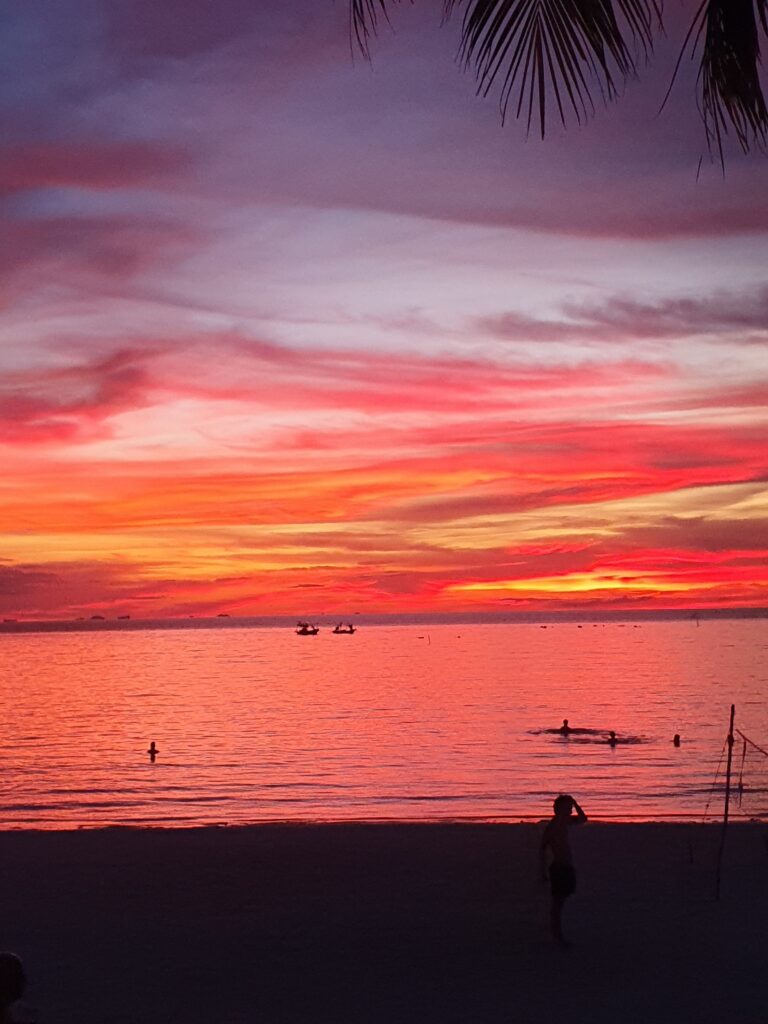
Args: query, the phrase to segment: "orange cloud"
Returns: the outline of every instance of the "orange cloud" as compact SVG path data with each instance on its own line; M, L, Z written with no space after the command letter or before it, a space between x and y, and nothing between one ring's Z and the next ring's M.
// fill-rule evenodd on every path
M6 610L14 614L81 613L83 608L151 606L164 613L192 614L205 609L320 612L340 601L372 610L529 602L614 601L754 600L766 578L759 535L766 514L763 412L754 399L757 386L722 389L722 401L739 414L722 420L713 388L703 398L670 368L627 362L532 368L512 363L326 350L306 352L227 335L191 338L180 348L167 340L113 347L97 356L62 346L57 367L12 370L0 385L0 427L6 472L0 490L0 538L7 562Z

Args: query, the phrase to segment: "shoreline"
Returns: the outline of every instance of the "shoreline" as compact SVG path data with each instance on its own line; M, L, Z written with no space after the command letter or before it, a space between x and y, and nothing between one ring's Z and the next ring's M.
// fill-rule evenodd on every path
M576 945L565 953L552 945L547 931L548 888L539 882L537 860L541 823L441 823L285 824L191 828L119 828L0 832L0 869L4 907L1 945L21 955L30 977L28 1003L40 1022L74 1020L81 1024L129 1024L140 1019L189 1024L404 1024L543 1024L559 1018L628 1024L713 1024L724 1017L738 1024L757 1024L768 997L764 971L765 922L768 918L768 854L766 825L734 821L728 828L720 902L714 901L714 869L721 823L590 823L572 834L579 887L565 908L565 932Z
M209 830L226 830L230 831L279 827L302 828L349 827L484 827L536 826L549 820L548 814L533 814L528 815L490 816L459 816L436 818L397 818L369 817L347 818L273 818L249 821L224 821L183 824L178 822L164 823L120 822L101 824L81 824L65 823L61 825L37 826L0 824L0 836L19 833L39 835L70 833L115 832L164 832L168 831L189 832ZM594 813L589 815L589 824L608 827L627 826L723 827L722 817L713 814L687 815L671 812L667 815L653 817L644 815L620 817L606 816ZM731 810L728 827L768 827L768 815L737 818Z

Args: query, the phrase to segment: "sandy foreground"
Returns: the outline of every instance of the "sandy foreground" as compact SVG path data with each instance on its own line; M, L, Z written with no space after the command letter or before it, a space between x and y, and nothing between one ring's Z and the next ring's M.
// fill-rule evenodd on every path
M580 888L566 910L565 929L575 946L565 952L552 946L547 935L548 889L537 881L537 851L541 825L352 824L175 830L112 830L48 833L0 832L0 946L21 954L31 979L27 1005L41 1024L112 1024L147 1021L163 1024L312 1024L316 1022L415 1024L522 1024L559 1021L623 1024L768 1024L768 826L733 824L729 831L720 903L713 901L714 861L720 829L701 825L587 825L573 836Z

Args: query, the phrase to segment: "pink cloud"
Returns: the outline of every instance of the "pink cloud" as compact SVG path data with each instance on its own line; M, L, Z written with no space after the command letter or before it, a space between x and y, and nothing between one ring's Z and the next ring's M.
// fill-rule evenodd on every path
M325 349L299 350L225 334L128 343L105 354L90 355L87 343L59 347L62 367L6 374L0 388L0 429L7 443L75 442L110 436L115 415L183 400L200 403L199 427L216 435L218 418L239 417L241 426L222 441L220 464L246 457L259 445L263 456L280 453L282 457L327 455L341 466L348 448L370 452L369 462L394 462L392 451L414 459L413 446L438 466L449 450L453 468L482 466L504 475L511 471L548 480L541 486L542 500L602 500L632 488L643 490L759 477L765 470L763 433L759 423L762 383L736 387L692 386L673 368L629 360L613 364L537 367L484 360L438 358ZM528 507L530 493L465 495L439 497L431 513L443 517L458 505ZM743 410L746 422L721 427L708 411L719 406ZM696 421L691 423L662 422L659 416L685 408ZM570 477L580 464L589 468L589 479L575 484ZM296 422L279 428L268 421L271 414L296 418ZM415 436L412 417L424 418ZM257 417L252 438L248 417Z
M157 183L179 173L187 165L187 158L180 147L142 142L96 142L86 139L79 141L31 143L0 146L0 196L33 189L60 187L70 187L99 190L120 188Z
M0 439L8 444L67 442L93 440L95 436L108 436L106 421L115 413L139 407L147 402L149 378L146 366L147 352L124 349L82 364L39 372L7 373L0 385Z
M30 291L49 291L52 284L94 295L106 289L125 288L133 277L186 252L200 237L197 227L170 216L151 213L91 212L86 201L83 212L75 215L65 204L57 214L54 205L46 204L37 212L38 200L30 198L23 208L9 205L0 246L0 290L6 305L22 300ZM0 146L0 196L9 200L19 193L68 187L91 193L138 187L153 187L177 183L188 161L181 147L139 142L46 142Z
M30 220L7 220L0 243L0 298L6 306L22 303L31 293L49 290L53 283L71 294L88 295L90 300L129 291L137 278L173 258L187 253L197 237L193 229L163 218L46 216Z
M124 347L105 355L90 356L86 345L77 359L65 368L9 374L0 388L0 420L19 440L78 434L77 423L81 419L87 436L116 412L141 407L157 399L157 393L216 404L235 402L263 409L327 410L379 414L407 412L466 416L471 409L486 415L551 406L554 394L577 392L663 377L666 370L631 362L609 366L533 368L480 360L433 358L335 350L298 350L227 335L214 335L181 341L171 339ZM333 441L311 431L300 440L320 449Z

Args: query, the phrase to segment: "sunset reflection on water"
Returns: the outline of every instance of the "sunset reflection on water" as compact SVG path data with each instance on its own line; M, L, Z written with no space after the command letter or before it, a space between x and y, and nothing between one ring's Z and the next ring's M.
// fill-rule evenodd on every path
M590 813L611 818L703 815L726 733L729 704L737 704L737 726L764 746L768 740L768 642L764 620L708 622L698 629L691 622L645 622L640 625L501 625L383 626L360 629L354 637L297 637L291 629L143 630L0 636L0 698L5 726L1 743L3 828L60 828L117 824L190 825L278 820L510 818L545 815L556 792L573 790ZM768 759L748 756L743 814L768 814ZM599 734L565 738L542 730L558 727L564 717ZM610 748L603 740L609 729L641 741ZM160 753L153 765L146 751L153 739ZM674 732L683 736L681 749L672 746ZM716 793L709 813L720 808Z

